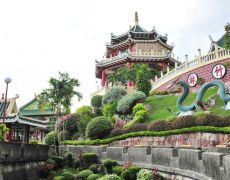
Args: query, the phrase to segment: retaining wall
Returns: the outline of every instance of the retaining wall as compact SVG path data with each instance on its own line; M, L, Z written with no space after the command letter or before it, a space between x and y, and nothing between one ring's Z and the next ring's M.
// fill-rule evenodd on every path
M0 142L0 180L35 180L39 179L39 174L43 164L43 160L44 161L48 160L49 146L45 145L28 144L14 143L10 143Z
M98 154L100 158L104 159L108 158L116 160L121 163L128 160L132 160L136 164L143 167L153 169L158 169L162 173L167 175L167 177L173 177L177 179L190 179L209 180L213 179L222 180L230 180L230 149L214 148L199 149L195 148L174 148L152 147L113 147L91 146L74 146L68 145L66 146L60 146L59 148L60 152L64 152L65 149L71 152L77 157L79 152L94 152Z

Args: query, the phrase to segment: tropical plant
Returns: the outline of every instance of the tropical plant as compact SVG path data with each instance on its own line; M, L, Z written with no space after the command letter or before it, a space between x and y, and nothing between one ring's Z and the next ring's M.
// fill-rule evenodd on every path
M230 49L230 24L227 24L225 27L226 34L224 36L224 48L226 49Z
M135 105L135 104L139 102L143 102L146 98L146 96L143 92L139 91L135 91L135 92L128 94L120 99L118 102L117 108L117 112L121 114L128 114L132 112L133 105L134 107Z
M56 131L52 131L48 133L45 137L45 143L48 145L58 145L58 139L57 135L58 137L58 132Z
M120 100L121 98L127 94L126 90L124 88L118 87L114 86L116 87L113 87L107 91L107 93L103 96L102 101L103 104L112 103L112 102Z
M38 94L38 104L40 109L44 109L44 107L49 103L52 107L53 111L57 113L58 115L62 114L66 114L70 113L71 101L74 96L77 96L79 100L83 97L82 96L78 91L74 90L81 85L80 84L78 80L74 78L71 78L68 73L64 73L58 72L59 76L58 79L52 77L49 79L49 83L50 87L46 89L43 90L39 96Z
M91 100L91 106L93 107L94 111L96 114L100 114L101 112L102 104L102 100L103 96L97 95L96 95L92 97Z
M103 116L99 116L101 117L97 117L91 120L87 126L86 131L87 138L88 137L92 139L102 138L108 136L111 131L113 127L113 125L111 121L105 117Z

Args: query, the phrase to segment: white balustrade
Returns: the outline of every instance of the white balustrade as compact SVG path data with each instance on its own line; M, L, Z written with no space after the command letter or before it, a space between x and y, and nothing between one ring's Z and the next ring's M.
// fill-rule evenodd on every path
M203 56L202 57L200 52L199 55L199 57L197 57L191 61L188 61L186 56L186 62L179 66L176 65L174 69L165 74L160 78L153 83L153 87L152 88L153 90L159 87L170 80L171 80L178 76L179 75L191 70L213 62L223 60L227 58L230 58L230 50L221 49L213 52L211 52Z

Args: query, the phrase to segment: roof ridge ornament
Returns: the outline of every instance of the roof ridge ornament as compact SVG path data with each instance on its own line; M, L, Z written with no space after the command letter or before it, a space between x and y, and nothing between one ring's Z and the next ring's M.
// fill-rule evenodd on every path
M136 10L135 15L135 25L139 25L138 12Z

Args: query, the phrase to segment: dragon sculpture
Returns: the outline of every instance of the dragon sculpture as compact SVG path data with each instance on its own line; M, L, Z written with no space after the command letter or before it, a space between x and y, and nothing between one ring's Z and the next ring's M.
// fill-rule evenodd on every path
M189 111L193 111L199 106L199 102L201 102L203 96L207 89L211 88L209 87L217 86L219 89L219 93L220 97L225 103L225 109L227 104L230 100L230 96L226 95L225 88L224 84L220 81L216 80L214 80L210 82L205 83L200 89L197 94L196 98L193 104L186 106L183 105L183 102L187 96L189 92L189 85L184 81L181 80L176 83L176 84L182 86L184 90L182 94L177 101L177 106L180 111L183 112Z

